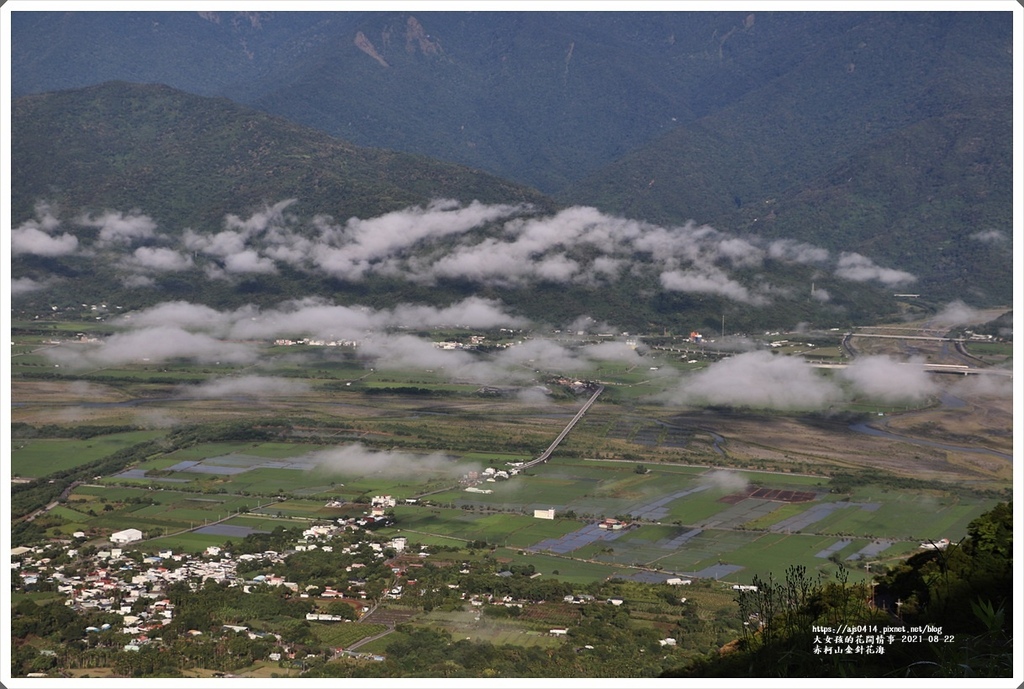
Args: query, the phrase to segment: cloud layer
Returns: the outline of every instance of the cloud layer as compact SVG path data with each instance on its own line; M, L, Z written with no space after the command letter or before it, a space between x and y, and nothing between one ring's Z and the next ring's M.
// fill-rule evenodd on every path
M761 350L734 355L717 362L699 372L683 378L659 398L664 403L683 406L721 405L739 407L787 410L823 410L854 399L866 399L886 403L919 403L940 392L939 387L932 376L924 371L919 360L901 362L886 356L857 357L849 366L830 377L799 357L774 354L768 351Z
M539 282L597 286L628 277L650 275L663 290L715 296L750 305L768 304L779 292L756 274L768 261L814 266L841 279L858 282L874 281L887 286L907 285L917 278L904 271L877 265L871 258L849 251L835 257L824 248L789 239L768 240L757 236L738 237L694 222L668 227L609 215L589 207L573 207L545 215L526 205L472 203L465 205L446 198L368 219L352 217L342 223L324 214L302 219L295 211L298 201L288 198L245 217L227 214L219 231L184 230L179 236L161 232L154 221L141 213L108 210L98 215L80 215L69 224L99 231L90 243L82 242L75 232L61 232L62 224L47 205L38 206L36 217L12 231L14 253L61 256L79 253L121 252L125 259L119 263L126 286L146 286L158 273L200 270L207 278L230 280L239 275L274 274L286 269L357 282L374 275L429 285L445 280L469 281L482 285L512 287ZM991 233L978 236L979 241L994 241ZM816 298L828 301L824 291Z
M398 477L428 474L442 474L452 476L458 476L476 468L477 465L456 463L451 457L440 453L422 455L397 451L371 451L359 443L309 453L300 458L305 461L312 461L323 471L351 476L375 476Z

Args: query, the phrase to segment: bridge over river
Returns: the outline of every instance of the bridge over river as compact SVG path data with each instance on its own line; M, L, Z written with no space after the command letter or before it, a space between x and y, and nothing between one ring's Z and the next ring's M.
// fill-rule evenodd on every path
M536 458L522 465L521 469L525 470L545 461L550 458L551 454L590 408L605 389L603 385L599 385L597 389L577 413L550 445Z

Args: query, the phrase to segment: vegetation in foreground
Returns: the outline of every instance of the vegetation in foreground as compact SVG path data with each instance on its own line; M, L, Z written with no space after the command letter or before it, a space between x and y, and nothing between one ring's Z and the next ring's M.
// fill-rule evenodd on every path
M929 550L910 557L904 563L870 583L849 585L845 579L824 583L811 579L803 568L788 569L783 580L757 580L757 590L740 592L739 603L745 622L745 635L727 648L665 675L679 677L918 677L940 678L1005 677L1012 676L1013 504L1003 503L970 523L968 538L945 549Z

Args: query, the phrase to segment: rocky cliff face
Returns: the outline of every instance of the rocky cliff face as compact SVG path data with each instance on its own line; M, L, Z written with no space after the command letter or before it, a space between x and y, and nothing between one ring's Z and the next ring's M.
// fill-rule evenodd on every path
M412 53L419 52L425 55L436 55L442 52L440 44L429 35L417 19L413 16L409 16L406 23L406 48L407 52Z
M363 52L378 62L382 67L390 67L389 63L379 54L374 46L362 31L358 31L354 39L354 44Z

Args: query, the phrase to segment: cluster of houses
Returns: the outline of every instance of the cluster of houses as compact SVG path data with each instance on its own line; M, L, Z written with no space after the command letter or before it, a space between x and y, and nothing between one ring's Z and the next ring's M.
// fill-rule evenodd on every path
M427 552L409 553L406 537L386 539L361 538L354 545L332 540L343 532L369 529L368 520L391 520L383 511L395 506L396 500L389 495L373 496L369 515L310 525L285 553L270 550L234 555L217 546L209 546L200 556L166 550L144 558L122 547L142 539L141 531L129 528L109 535L111 546L82 559L76 542L52 543L44 546L15 548L11 551L15 590L30 591L46 582L66 597L65 604L75 610L120 614L120 632L127 636L122 649L136 652L147 644L161 641L161 629L175 619L175 606L166 594L173 584L186 581L194 590L209 579L250 593L264 586L283 587L303 598L346 600L360 616L370 609L359 602L368 598L359 572L369 565L357 559L344 569L350 576L345 592L329 586L302 586L272 572L247 579L237 573L240 564L256 560L272 569L293 552L317 550L347 554L370 553L370 559L388 562L395 577L384 598L400 599L411 594L426 595L415 578L408 576L413 568L421 567ZM462 592L460 598L478 609L486 605L522 607L533 602L483 593L469 594ZM252 639L273 636L279 644L280 636L256 631L241 625L225 625L225 631L247 634ZM305 615L307 620L317 622L343 622L348 618L315 610ZM564 597L567 604L582 605L597 602L593 596L583 594ZM277 660L291 651L281 645L269 660ZM85 629L87 634L112 630L110 624ZM78 559L73 565L55 564L62 555ZM604 602L616 606L623 605L622 599L612 598ZM459 573L469 574L469 564L464 562ZM513 576L511 571L496 572L497 577ZM555 636L567 634L567 630L550 630ZM188 630L188 635L201 636L204 631ZM446 583L448 589L459 589L459 583ZM544 519L553 516L553 510L545 510ZM665 640L664 645L673 645L675 640ZM689 584L689 580L667 582Z
M99 550L89 557L87 573L66 574L67 565L54 563L62 554L76 559L81 551L74 542L53 543L42 546L13 548L11 552L15 589L23 591L35 590L44 582L53 585L58 593L66 596L65 605L82 612L94 611L119 614L122 621L120 631L129 636L123 648L127 651L135 651L159 638L159 630L172 621L176 608L166 596L167 588L178 582L187 582L195 588L210 579L249 592L261 585L284 587L304 598L315 596L327 599L342 599L345 594L330 587L309 586L301 592L299 585L273 573L256 575L249 581L237 574L238 564L257 559L270 565L283 562L289 553L320 548L327 553L335 550L329 539L348 529L357 529L360 519L353 519L334 524L310 526L287 554L269 550L235 556L217 546L209 546L201 556L164 550L138 561L137 557L129 557L123 547L111 547ZM361 552L367 545L377 559L385 559L388 547L399 553L406 551L407 541L403 536L384 541L363 540L340 548L346 554ZM138 529L128 529L109 535L110 543L122 546L139 540L143 537ZM367 583L357 576L366 563L354 562L345 569L355 577L349 580L350 590L358 591ZM306 619L332 622L343 620L341 616L310 612ZM238 625L228 625L228 631L245 632L252 638L267 636ZM86 629L87 634L110 630L111 624ZM376 496L376 506L388 505L390 496ZM368 608L355 604L356 612L366 613ZM352 594L366 600L366 592ZM189 634L197 636L203 632L190 629ZM79 562L75 571L82 572ZM367 516L362 519L383 519Z
M469 338L469 343L457 341L444 341L434 342L434 347L444 350L471 349L476 349L487 340L484 336L474 335Z
M469 471L461 477L460 482L465 487L464 490L468 492L479 493L490 493L494 491L487 489L482 489L478 487L481 483L494 483L500 481L504 481L520 473L520 467L523 463L511 463L509 470L496 469L493 467L488 467L480 471Z
M598 525L599 529L616 531L623 530L629 527L629 523L613 518L606 518L599 522Z
M274 346L290 346L303 345L314 346L337 347L357 347L360 342L353 340L327 340L316 338L305 338L296 340L281 338L274 340Z
M121 632L130 636L123 649L132 651L151 641L161 628L172 621L175 607L165 595L166 589L176 582L203 582L209 579L235 586L243 583L236 575L237 562L227 554L219 559L209 559L221 553L214 547L203 557L164 550L139 562L126 556L122 548L112 548L98 551L90 560L91 569L85 574L66 575L64 565L54 565L53 560L63 552L72 557L78 556L78 549L59 544L39 547L14 549L12 566L21 580L21 590L33 590L43 579L54 584L57 592L66 596L65 605L82 612L93 611L120 614L122 621ZM239 560L261 558L274 562L282 562L283 556L276 552L269 551L256 555L240 555ZM106 624L101 627L86 627L87 634L107 630L111 625ZM140 611L139 601L145 602Z
M581 395L594 390L595 384L589 381L574 379L563 377L558 377L548 381L549 383L561 386L567 389L575 395Z

